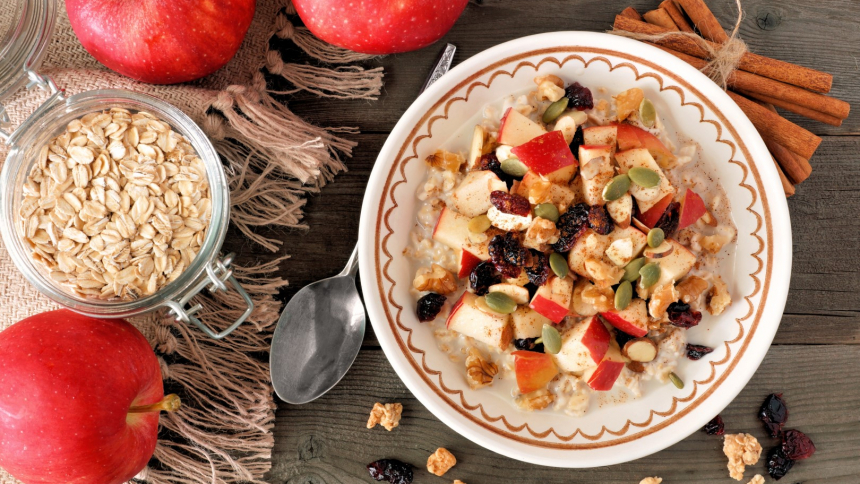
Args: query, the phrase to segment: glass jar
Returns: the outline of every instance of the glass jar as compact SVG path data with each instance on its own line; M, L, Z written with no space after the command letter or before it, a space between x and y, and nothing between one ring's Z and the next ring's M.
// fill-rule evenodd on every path
M43 294L63 306L88 316L125 318L166 307L179 321L194 324L211 337L218 339L225 337L248 318L253 309L253 301L231 273L232 255L219 257L229 224L230 204L229 189L220 159L212 144L199 127L186 115L174 106L151 96L124 90L102 90L86 92L66 98L50 78L41 76L35 71L49 37L55 15L54 0L17 0L22 17L16 32L44 29L40 34L29 36L33 41L27 58L14 57L19 64L19 78L4 78L6 58L0 56L0 81L13 84L0 84L0 103L4 92L8 97L10 85L36 87L48 90L52 96L13 132L0 131L0 136L10 148L0 176L0 232L12 260L28 281ZM90 113L104 111L114 107L123 108L132 112L145 111L170 124L172 128L190 142L205 165L212 203L211 217L203 243L196 256L180 276L151 295L131 301L107 300L79 296L50 278L46 270L31 258L31 249L26 246L19 232L18 215L24 197L23 186L32 167L36 162L41 148L64 131L69 122ZM202 306L187 307L190 300L207 285L210 291L234 289L239 293L247 306L242 315L227 328L220 332L213 330L193 316ZM18 45L13 45L10 51L28 50ZM21 37L13 37L13 43Z

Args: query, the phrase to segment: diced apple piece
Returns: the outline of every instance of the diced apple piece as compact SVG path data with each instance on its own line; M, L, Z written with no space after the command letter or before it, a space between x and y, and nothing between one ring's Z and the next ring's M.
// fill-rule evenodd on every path
M513 148L510 153L519 158L531 171L541 175L546 175L571 166L576 166L577 162L561 132L557 131L551 131ZM562 181L569 182L572 173Z
M635 183L631 184L630 191L631 195L636 199L640 212L645 213L667 195L674 194L675 190L663 172L654 159L646 149L639 148L616 153L615 158L619 165L621 173L625 173L634 167L641 167L649 169L657 173L660 177L660 184L655 187L649 188L645 188L640 186Z
M508 296L512 299L519 305L528 304L530 296L528 289L515 284L503 283L492 285L489 288L489 292L499 292Z
M440 215L433 232L432 238L437 241L455 250L459 250L466 249L481 260L488 260L489 258L487 243L472 243L470 237L470 232L468 226L470 218L458 213L448 207L444 207Z
M568 184L573 177L576 172L577 166L576 164L572 164L562 168L560 168L544 175L545 179L556 184Z
M546 133L545 129L518 111L511 108L508 108L502 117L500 123L498 139L499 143L516 147Z
M612 325L618 329L634 337L642 337L646 335L648 331L648 325L649 319L647 310L647 306L644 300L637 298L632 300L624 310L620 311L615 310L613 311L602 312L601 315Z
M622 238L612 242L605 252L606 256L617 266L622 267L626 266L634 257L634 245L632 240L628 238Z
M622 371L625 365L625 361L621 354L619 349L613 340L608 348L602 361L595 367L589 369L583 374L583 378L591 389L597 391L607 391L611 390Z
M682 229L694 224L703 216L709 213L701 197L690 189L687 189L682 197L679 216L678 230Z
M592 259L603 260L605 252L611 242L609 236L600 235L596 233L591 229L587 229L577 240L571 249L568 254L568 264L570 269L577 274L588 279L589 275L586 269L585 264L586 260Z
M486 134L485 131L481 125L476 125L473 131L473 136L470 150L470 154L468 162L466 166L469 167L473 167L477 165L483 153L484 143Z
M653 287L659 287L668 284L672 284L683 279L696 263L696 256L688 249L674 239L666 239L666 241L672 245L673 249L668 255L654 261L658 262L661 270L661 277Z
M643 250L647 244L647 238L646 234L634 227L621 228L616 226L616 228L608 236L612 242L621 239L630 239L633 243L633 258L639 257Z
M585 145L608 145L613 148L617 145L617 125L606 125L604 126L594 126L583 129L583 137Z
M575 282L573 293L570 310L570 314L575 317L584 317L596 315L598 313L598 309L590 302L583 300L582 295L582 291L593 286L593 284L587 278L580 278Z
M482 311L477 307L476 303L479 297L467 290L454 305L447 321L447 328L502 350L506 349L511 342L513 333L510 323L510 315L492 314Z
M618 199L606 203L606 208L614 222L620 227L623 228L630 226L632 218L633 206L632 196L628 193Z
M673 199L673 194L669 194L655 204L647 211L640 213L638 220L649 229L654 227L662 216Z
M613 177L615 172L611 162L612 147L607 145L594 146L588 145L582 145L579 150L580 162L580 172L581 176L584 201L590 205L603 205L607 202L603 199L603 191L605 187Z
M529 307L546 317L555 323L559 323L568 315L570 306L573 288L573 281L569 278L561 278L553 276L542 286L540 286L532 299Z
M626 123L617 125L617 141L618 151L624 151L641 147L641 143L636 133L639 128Z
M617 142L619 151L623 151L638 148L643 148L647 150L661 167L671 167L675 160L675 157L665 146L659 139L649 132L637 127L624 123L618 125L617 130Z
M574 118L569 115L563 115L556 119L555 123L552 130L561 132L565 138L565 142L569 144L571 143L576 132L577 124Z
M492 205L490 199L490 194L494 191L503 191L507 192L507 186L505 182L501 180L491 171L473 171L468 173L451 195L451 208L463 215L470 218L486 213Z
M607 351L611 337L609 332L597 316L578 323L563 334L561 348L555 359L557 365L562 371L580 372L598 364L602 361Z
M457 261L458 261L458 271L457 276L461 279L467 279L470 275L473 269L481 262L481 258L466 249L459 250Z
M656 343L652 340L647 338L637 338L627 342L622 350L623 355L633 361L643 363L647 363L653 361L656 357L658 350Z
M529 283L528 277L525 271L521 271L519 275L515 278L504 278L504 282L507 283L514 284L520 286L524 286Z
M514 339L521 339L536 338L541 336L543 325L552 323L549 319L537 312L526 306L519 306L512 316L513 335Z
M543 388L558 375L558 370L551 355L537 352L520 350L512 353L514 360L514 366L518 388L521 393L526 394Z

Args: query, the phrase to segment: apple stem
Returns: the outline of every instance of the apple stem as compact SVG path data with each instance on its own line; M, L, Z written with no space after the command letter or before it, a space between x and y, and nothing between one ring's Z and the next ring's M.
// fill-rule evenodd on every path
M178 410L181 405L181 400L179 396L175 394L169 394L160 401L154 404L139 406L134 406L130 408L129 413L137 413L158 412L163 411L172 412Z

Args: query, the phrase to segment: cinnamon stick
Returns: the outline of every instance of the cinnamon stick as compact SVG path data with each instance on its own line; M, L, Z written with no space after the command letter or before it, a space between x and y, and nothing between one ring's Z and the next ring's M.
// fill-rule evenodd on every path
M808 159L812 156L822 140L812 133L770 111L766 108L729 90L729 95L745 113L766 142L770 140L802 156L794 161L801 164L804 160L808 165ZM808 169L804 168L797 173L811 172L811 167Z
M748 52L742 56L737 69L820 93L829 92L832 85L832 75L823 72ZM710 56L699 44L695 39L680 35L673 35L654 42L680 52L706 60ZM617 16L614 25L615 29L633 33L653 35L670 32L668 29L626 16ZM713 43L708 43L712 48L719 49L720 45Z
M680 31L693 33L694 30L687 20L683 13L674 2L673 0L665 0L660 4L660 8L665 9L672 18L674 22Z
M678 31L680 30L672 18L666 10L658 8L658 9L647 12L643 15L646 22L655 25L665 28L671 31Z
M787 101L769 96L764 94L739 90L738 92L744 95L779 107L811 119L831 125L836 126L841 126L843 121L842 119L811 109L793 104Z
M786 197L790 197L795 194L796 190L794 185L788 180L785 174L780 166L777 162L775 158L771 157L777 170L783 189L785 193Z
M639 21L643 21L643 17L636 9L630 6L623 10L619 15Z
M790 179L793 184L798 184L806 180L812 172L812 168L808 160L794 153L787 148L770 138L763 137L765 143L772 155L778 162L782 168L785 175Z
M701 34L704 38L720 44L724 43L728 40L728 36L722 26L703 0L677 0L677 2L698 29Z

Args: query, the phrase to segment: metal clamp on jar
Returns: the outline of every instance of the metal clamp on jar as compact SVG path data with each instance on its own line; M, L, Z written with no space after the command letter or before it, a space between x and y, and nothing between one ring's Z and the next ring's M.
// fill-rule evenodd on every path
M233 256L219 257L230 219L229 190L221 161L210 141L193 121L176 107L151 96L124 90L105 90L91 91L67 97L51 78L39 74L38 70L53 30L56 17L56 0L14 0L12 23L7 26L0 24L0 34L4 42L0 47L0 136L10 149L0 176L0 232L13 261L29 282L49 298L74 311L93 317L123 318L142 314L166 307L177 320L193 324L212 338L221 339L228 335L248 318L254 307L252 300L234 276L231 267ZM86 297L73 291L51 278L45 269L34 261L33 250L24 242L19 221L24 199L24 186L42 150L72 122L92 113L107 111L113 108L120 108L132 113L145 112L170 125L171 129L186 139L203 163L210 193L211 214L198 251L181 273L151 294L124 300L117 298ZM231 287L243 298L246 309L227 329L217 332L193 316L203 307L199 304L187 307L192 298L206 287L210 292L227 291ZM25 85L27 89L37 88L47 91L51 96L14 130L9 130L9 117L1 103Z

